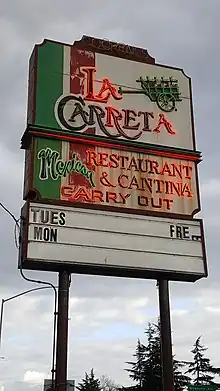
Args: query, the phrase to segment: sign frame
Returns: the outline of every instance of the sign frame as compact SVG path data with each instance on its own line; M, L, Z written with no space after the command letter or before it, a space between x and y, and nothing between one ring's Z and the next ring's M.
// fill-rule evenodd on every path
M192 222L193 223L198 222L200 226L202 253L203 255L204 273L187 272L173 271L150 270L146 268L130 267L125 266L123 267L110 265L111 267L103 265L104 264L99 265L91 263L86 264L80 261L76 262L76 264L65 262L65 269L71 273L96 275L131 278L152 279L164 278L175 281L184 281L193 282L208 275L206 253L205 238L204 234L203 221L202 219L171 218L171 223L176 220L188 223ZM52 205L49 203L43 203L27 201L21 209L21 230L20 235L19 258L18 267L24 269L33 270L56 271L58 272L63 269L64 265L62 261L58 262L54 262L34 260L27 259L28 249L29 214L31 205L35 208L38 204L40 208L56 209L56 205ZM71 212L69 213L74 213L74 209L70 207L65 208ZM82 213L88 214L84 209L81 209ZM94 210L89 212L94 216L95 212ZM146 216L142 218L146 220L151 216ZM163 220L163 218L154 217L155 220L159 219ZM110 217L113 213L106 212ZM124 216L119 213L119 217ZM57 209L61 209L61 205ZM171 235L170 238L172 240Z

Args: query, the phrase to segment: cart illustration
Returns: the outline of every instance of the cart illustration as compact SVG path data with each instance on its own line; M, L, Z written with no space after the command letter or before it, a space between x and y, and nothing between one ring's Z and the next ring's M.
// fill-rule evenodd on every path
M170 112L176 110L176 101L182 101L180 90L179 92L178 80L171 78L173 77L165 78L163 77L159 78L155 77L151 79L147 76L145 79L141 77L135 81L140 83L141 89L134 90L134 89L123 90L121 86L118 91L121 94L144 94L149 97L152 102L156 102L159 108L165 112Z

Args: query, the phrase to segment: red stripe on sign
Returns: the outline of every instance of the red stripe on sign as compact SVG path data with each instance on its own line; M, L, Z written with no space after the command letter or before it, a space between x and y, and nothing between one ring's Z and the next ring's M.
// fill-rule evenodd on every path
M87 168L89 170L95 171L95 166L89 165L87 162L87 157L86 150L88 149L96 151L94 146L87 148L85 144L73 143L69 143L69 160L72 160L74 155L76 156L75 161L78 161L84 164ZM91 190L91 186L88 180L83 175L76 172L73 172L68 175L68 185L74 186L74 190L77 190L78 187L83 187Z
M86 75L81 72L80 71L80 67L86 66L90 66L94 67L95 65L95 53L90 51L78 49L72 46L71 48L70 57L70 93L84 95L85 80L85 76ZM95 128L89 128L84 132L82 133L89 134L95 134Z
M80 71L80 67L92 66L93 68L95 65L95 53L90 51L76 49L75 47L71 47L70 58L70 93L84 95L85 91L84 90L86 84L85 81L85 74ZM80 160L83 164L87 165L86 158L86 150L85 145L80 144L70 143L69 146L69 159L73 159L73 155L75 152L77 156L77 160ZM87 179L83 176L73 171L68 177L69 185L75 185L76 190L79 187L91 188L91 186ZM84 133L87 134L95 134L95 127L87 129ZM88 169L94 169L94 167L88 167ZM94 145L91 149L95 149Z

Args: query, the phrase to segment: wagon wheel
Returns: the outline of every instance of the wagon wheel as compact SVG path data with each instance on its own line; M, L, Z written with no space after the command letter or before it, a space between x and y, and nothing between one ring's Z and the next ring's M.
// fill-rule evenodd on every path
M175 107L175 99L173 95L171 94L166 94L162 93L157 96L157 104L160 109L166 112L171 112Z

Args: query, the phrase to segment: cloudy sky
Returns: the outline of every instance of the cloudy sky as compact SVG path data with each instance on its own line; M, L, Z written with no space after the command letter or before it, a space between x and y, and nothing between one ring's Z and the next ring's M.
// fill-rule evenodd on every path
M220 75L219 68L220 0L139 0L135 2L128 0L107 1L95 0L74 1L44 0L0 0L0 104L1 126L0 153L0 200L18 217L22 201L23 153L20 149L20 139L25 127L28 65L29 56L35 43L40 43L45 38L71 43L85 34L147 48L149 52L158 62L182 67L188 75L192 76L197 137L197 149L203 151L203 162L200 166L200 172L203 214L205 222L209 268L209 278L196 283L171 283L171 303L174 352L179 359L189 359L191 346L198 335L203 334L203 341L208 347L208 353L214 364L220 366L219 352L220 318L219 254L220 244L218 231L220 212L219 200L220 192L219 163L219 95ZM118 383L125 385L131 384L125 370L125 361L130 360L138 337L144 340L144 330L149 321L154 321L158 314L158 299L155 281L142 281L72 275L69 329L69 352L68 377L77 381L94 366L96 375L106 374ZM53 294L47 290L30 294L5 304L2 345L0 354L0 386L0 391L36 391L41 390L43 378L50 376L52 344ZM1 251L0 298L6 298L21 291L32 288L33 284L23 281L17 269L17 253L14 243L13 222L4 211L0 209L0 247ZM56 283L56 276L50 273L38 273L26 272L28 276L36 277Z

